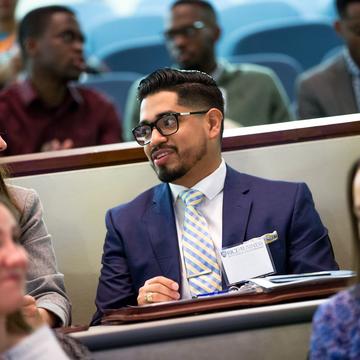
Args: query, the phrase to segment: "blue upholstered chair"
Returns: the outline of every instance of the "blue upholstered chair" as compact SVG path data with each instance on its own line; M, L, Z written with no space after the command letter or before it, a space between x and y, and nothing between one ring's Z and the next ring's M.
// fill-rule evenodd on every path
M99 59L112 71L132 71L147 74L159 68L170 66L172 62L167 51L163 38L159 36L160 37L152 37L134 40L134 41L123 43L115 43L102 50L98 55Z
M142 77L142 74L131 72L109 72L101 75L91 76L88 77L79 85L95 89L107 95L114 103L116 107L118 112L122 117L124 112L127 95L129 88L133 82Z
M224 9L219 11L219 22L222 29L222 37L219 44L219 54L223 55L225 49L224 45L228 36L234 31L244 27L266 21L278 19L297 18L301 17L301 12L293 6L285 1L251 1L235 5L229 6Z
M245 29L241 29L232 33L227 40L226 49L227 56L231 56L244 54L269 53L280 53L288 55L297 60L305 70L318 64L326 53L331 49L342 44L342 40L337 35L333 29L330 22L323 20L318 20L295 19L291 20L275 21L250 26Z
M324 55L321 62L323 62L327 61L332 58L338 55L343 51L344 51L344 46L342 45L340 46L338 46L331 49Z
M295 101L295 92L294 94L295 81L298 75L302 72L302 68L300 64L294 59L288 56L283 54L259 53L260 54L241 55L235 56L228 59L231 63L251 63L264 66L269 68L273 70L278 77L282 84L291 102Z
M152 15L147 16L116 17L114 17L98 24L90 29L88 36L88 41L89 43L88 47L90 55L96 55L105 48L112 44L136 39L149 36L158 35L158 37L163 30L163 20L162 16Z
M79 20L82 30L87 34L90 29L96 25L109 19L114 17L112 8L105 1L91 0L84 0L80 2L74 2L68 5L76 14L78 20Z

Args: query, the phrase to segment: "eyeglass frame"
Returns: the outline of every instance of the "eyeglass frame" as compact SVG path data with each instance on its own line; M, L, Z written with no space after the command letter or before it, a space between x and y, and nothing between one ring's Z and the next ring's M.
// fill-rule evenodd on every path
M169 136L175 134L179 129L179 121L178 117L181 116L198 115L202 114L206 114L210 109L201 111L181 112L168 112L161 114L161 115L158 119L151 123L147 122L142 124L140 124L132 129L132 133L136 141L140 146L144 146L148 145L151 141L151 138L154 127L162 136ZM157 126L157 123L165 117L163 116L167 116L171 115L175 117L176 122L176 130L168 134L163 134L162 130ZM142 143L136 138L135 131L140 128L143 126L149 126L151 131L150 134L151 135L149 140Z
M172 29L166 30L163 34L164 38L168 41L172 41L176 36L181 35L186 37L190 37L194 35L194 33L191 34L186 32L196 31L194 32L196 32L205 28L206 28L206 24L202 21L195 21L194 23L184 26L181 27L177 29Z

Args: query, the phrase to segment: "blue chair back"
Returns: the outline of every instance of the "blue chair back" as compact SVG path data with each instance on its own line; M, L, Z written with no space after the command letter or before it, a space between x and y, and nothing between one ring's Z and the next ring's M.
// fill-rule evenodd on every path
M91 29L88 34L88 49L90 55L96 55L105 48L113 44L150 36L160 35L163 30L163 20L162 16L152 15L147 16L116 17L114 17L98 24Z
M344 46L338 46L329 50L323 57L321 62L325 62L338 55L344 50Z
M112 8L104 1L92 0L86 0L88 1L76 2L68 6L75 12L80 24L83 32L87 35L90 29L96 25L114 17Z
M174 3L174 0L138 0L135 11L137 15L150 14L165 14L169 12L172 4ZM226 7L233 3L233 0L208 0L214 7L217 11L222 8ZM252 1L254 0L247 0Z
M294 59L286 55L282 54L276 54L265 53L261 54L240 55L229 58L228 60L233 63L251 63L264 66L269 68L273 70L278 77L282 84L291 102L295 102L295 82L297 77L303 70L300 64Z
M247 29L234 32L227 40L227 56L256 53L280 53L288 55L298 61L305 70L318 64L326 53L331 49L342 44L342 40L337 35L329 21L300 19L298 20L287 20L270 22L255 26L248 27Z
M336 8L335 3L335 1L329 0L328 1L328 3L323 6L323 10L322 8L321 14L327 17L331 20L333 21L338 17Z
M99 75L91 76L86 78L80 85L85 87L94 89L99 91L107 95L113 102L121 118L123 118L125 107L128 91L131 85L137 80L143 76L142 74L131 72L110 72Z
M251 2L247 2L227 7L224 9L219 11L219 23L222 29L222 37L219 44L219 54L223 55L225 49L223 45L226 41L227 37L235 30L254 24L276 19L297 18L301 17L301 12L286 1L253 1Z
M104 49L98 55L99 59L112 71L130 71L147 74L157 69L171 66L172 62L167 51L165 44L162 37L149 37L130 42L114 44Z

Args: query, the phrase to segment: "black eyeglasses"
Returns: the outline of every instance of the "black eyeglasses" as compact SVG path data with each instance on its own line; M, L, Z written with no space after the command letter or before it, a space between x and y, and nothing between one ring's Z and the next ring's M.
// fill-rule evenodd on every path
M133 135L135 139L139 145L144 146L151 142L152 132L155 127L162 136L168 136L173 134L177 132L179 128L179 123L178 116L186 116L191 115L206 114L209 110L204 111L184 112L172 112L164 114L162 116L152 123L144 123L139 125L132 130Z
M172 40L177 36L181 36L190 37L194 36L197 32L198 31L205 28L205 24L201 21L197 21L192 24L180 28L174 29L170 29L164 32L164 37L165 35L166 40Z

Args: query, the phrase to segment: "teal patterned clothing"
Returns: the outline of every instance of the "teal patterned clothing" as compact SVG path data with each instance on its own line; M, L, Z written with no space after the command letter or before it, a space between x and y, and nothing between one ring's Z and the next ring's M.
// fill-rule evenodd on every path
M360 359L360 285L356 285L350 289L340 292L318 308L313 319L313 331L311 339L310 352L310 360L321 360L325 359L333 360Z

